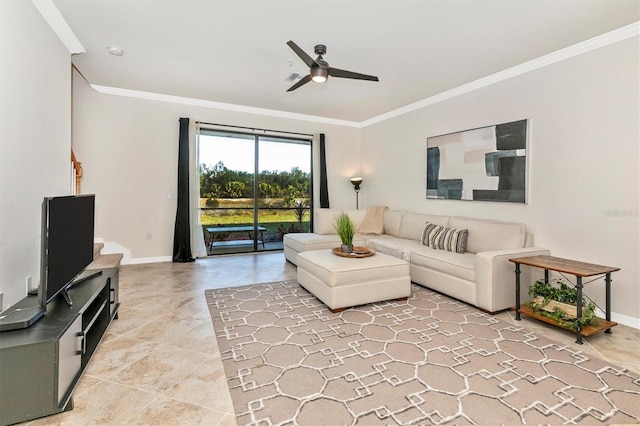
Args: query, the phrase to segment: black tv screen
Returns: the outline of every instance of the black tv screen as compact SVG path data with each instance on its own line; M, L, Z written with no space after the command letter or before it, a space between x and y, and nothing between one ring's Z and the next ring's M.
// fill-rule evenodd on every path
M76 196L48 197L44 199L42 209L42 234L41 277L39 291L40 304L43 307L57 295L68 287L73 281L93 261L95 195L79 195Z

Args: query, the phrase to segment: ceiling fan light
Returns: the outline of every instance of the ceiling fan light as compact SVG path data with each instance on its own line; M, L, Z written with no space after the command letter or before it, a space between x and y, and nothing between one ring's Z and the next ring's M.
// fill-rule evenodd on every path
M311 68L310 73L311 77L313 81L319 83L323 83L327 81L328 73L329 72L325 69L319 68Z

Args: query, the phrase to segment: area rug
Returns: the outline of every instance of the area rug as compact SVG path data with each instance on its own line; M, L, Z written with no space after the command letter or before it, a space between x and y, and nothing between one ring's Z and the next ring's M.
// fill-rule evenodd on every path
M640 379L633 373L497 319L468 305L417 285L412 285L412 296L405 302L390 301L356 307L334 314L294 280L205 291L239 425L317 425L542 424L634 424L640 422Z

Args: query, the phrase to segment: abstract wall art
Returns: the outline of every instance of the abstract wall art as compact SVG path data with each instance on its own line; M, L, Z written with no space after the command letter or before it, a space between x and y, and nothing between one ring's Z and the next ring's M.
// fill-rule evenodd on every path
M520 203L526 203L528 119L479 128L427 138L427 198Z

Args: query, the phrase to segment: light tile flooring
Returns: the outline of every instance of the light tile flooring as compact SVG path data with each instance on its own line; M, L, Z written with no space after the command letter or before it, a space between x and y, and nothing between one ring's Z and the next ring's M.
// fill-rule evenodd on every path
M85 372L75 392L75 408L68 412L36 420L31 425L236 425L235 418L204 293L206 289L292 279L296 277L296 268L284 260L282 252L213 257L186 264L163 263L122 266L120 272L120 318L113 322ZM640 373L640 330L624 326L614 327L612 335L601 334L588 338L582 346L577 345L572 334L524 317L520 322L514 321L513 312L504 312L498 315L501 319L532 330L564 344Z

